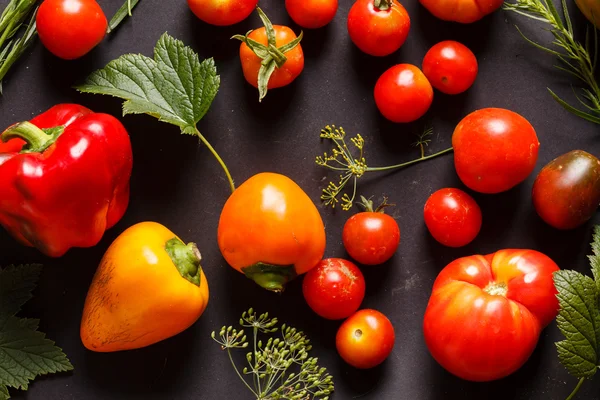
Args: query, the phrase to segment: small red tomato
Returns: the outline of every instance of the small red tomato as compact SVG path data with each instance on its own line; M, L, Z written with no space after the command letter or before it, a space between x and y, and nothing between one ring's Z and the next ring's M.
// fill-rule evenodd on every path
M420 0L421 4L435 16L440 19L448 21L453 21L461 23L471 23L479 20L485 16L493 12L502 6L503 0Z
M534 170L538 155L539 143L536 133L532 125L522 116L509 110L497 108L486 108L474 112L466 116L456 127L452 139L456 171L462 182L471 189L478 192L492 194L509 190L526 179Z
M201 20L209 24L219 26L226 26L235 24L240 22L247 18L255 9L259 0L188 0L188 5L194 14Z
M335 16L338 8L338 0L286 0L285 4L287 12L295 23L304 28L313 29L320 28L330 23Z
M324 259L308 272L303 281L303 294L306 301L312 310L320 316L327 319L334 320L347 318L357 311L364 298L365 292L365 281L362 273L356 265L347 260L336 258Z
M365 309L357 312L345 321L340 327L336 336L336 347L339 354L345 362L356 368L363 369L372 368L382 363L390 354L393 348L395 340L395 334L393 325L385 315L378 311L370 309Z
M37 30L41 41L48 50L59 58L70 60L81 57L90 51L101 42L106 33L108 23L106 17L98 3L94 0L45 0L40 6L36 18Z
M600 203L600 161L594 156L582 150L575 150L558 157L545 166L538 175L534 183L532 193L533 203L537 213L548 224L558 229L573 229L587 222L595 213Z
M396 0L357 0L352 6L348 15L347 26L350 37L354 44L362 51L373 56L385 56L393 53L401 47L407 38L410 28L410 18L405 8Z
M425 76L418 67L410 64L399 64L392 67L382 74L376 84L374 92L375 101L378 108L384 117L391 121L399 123L405 123L415 121L424 115L430 107L433 100L433 90L431 85Z
M478 71L478 64L475 56L470 49L458 42L454 41L443 41L433 46L425 55L422 66L423 72L433 87L447 94L458 94L463 92L470 88L475 81Z
M381 207L373 211L372 202L368 201L365 204L366 208L366 212L361 212L350 217L346 222L343 229L342 237L344 246L349 255L358 262L365 265L376 265L381 264L387 261L393 256L397 249L400 241L400 229L395 219L384 213Z
M453 247L461 247L466 245L473 241L478 234L482 224L482 216L480 208L473 198L462 190L451 188L445 188L437 191L430 196L425 205L424 210L424 219L427 227L432 236L440 243L446 246Z

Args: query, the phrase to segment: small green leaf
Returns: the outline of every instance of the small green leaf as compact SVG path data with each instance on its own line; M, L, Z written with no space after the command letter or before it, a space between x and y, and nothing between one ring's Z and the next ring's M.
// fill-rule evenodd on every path
M556 344L560 361L572 376L579 378L590 378L596 373L599 360L598 353L600 338L600 313L598 309L598 292L596 284L591 278L574 271L565 270L555 273L554 278L555 285L558 291L558 297L560 308L556 323L566 339Z
M217 93L220 83L213 58L200 62L197 54L189 47L165 33L160 38L155 48L154 59L138 54L126 54L110 62L106 67L91 74L82 85L75 87L81 92L110 95L124 99L123 114L149 114L164 122L170 123L180 127L183 133L197 134L196 124L207 112Z
M262 64L259 70L258 78L259 98L259 103L265 97L267 93L268 83L271 76L277 66L274 60L270 58L270 62L266 63L262 63Z
M588 256L590 262L593 275L597 286L598 293L600 296L600 225L596 225L594 228L593 241L591 244L593 255Z
M14 316L26 302L32 298L32 292L41 274L42 266L38 264L33 264L29 265L20 265L16 266L12 265L0 270L0 314L7 316Z
M0 385L0 400L6 400L10 399L10 394L9 394L7 386L3 385Z

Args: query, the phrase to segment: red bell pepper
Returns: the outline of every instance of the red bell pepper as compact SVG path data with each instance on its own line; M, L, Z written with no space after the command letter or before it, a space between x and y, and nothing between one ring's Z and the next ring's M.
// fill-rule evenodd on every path
M17 240L26 245L35 247L48 256L59 257L72 247L91 247L98 243L106 230L118 222L124 214L129 201L129 183L132 167L132 151L129 136L123 125L115 118L106 114L95 113L84 107L73 104L62 104L53 107L30 121L15 124L2 133L0 145L0 222Z

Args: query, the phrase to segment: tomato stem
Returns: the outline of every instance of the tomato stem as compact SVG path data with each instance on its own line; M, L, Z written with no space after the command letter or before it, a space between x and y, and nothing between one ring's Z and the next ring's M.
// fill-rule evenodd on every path
M583 384L585 380L585 378L581 378L571 394L568 396L566 400L572 400L576 395L580 389Z
M374 0L374 7L380 11L385 11L389 10L392 6L393 4L393 0Z
M507 284L503 282L490 282L484 289L485 292L491 295L500 296L506 297L508 290Z
M229 182L232 193L235 191L235 185L232 177L226 165L222 159L216 151L211 145L205 137L201 134L196 127L196 134L217 160L221 166L225 173Z

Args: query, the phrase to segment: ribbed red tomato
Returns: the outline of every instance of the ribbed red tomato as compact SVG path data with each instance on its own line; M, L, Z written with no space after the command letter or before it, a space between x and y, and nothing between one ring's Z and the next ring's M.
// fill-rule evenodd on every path
M94 0L45 0L40 6L36 18L36 24L40 40L49 51L58 57L69 60L79 58L86 54L102 41L106 33L108 22L99 4Z
M470 49L461 43L454 41L443 41L431 47L424 57L422 68L425 75L433 87L442 92L448 94L458 94L464 92L472 86L476 78L478 71L478 63L476 57Z
M499 379L516 371L527 361L536 346L541 330L556 317L558 310L557 292L553 282L553 273L560 269L548 256L533 250L521 250L507 249L485 256L478 255L457 259L444 268L436 278L425 314L423 327L426 344L434 358L448 371L462 379L474 381L489 381Z
M466 116L456 127L452 139L456 171L459 177L466 186L475 191L483 193L497 193L509 190L523 181L533 172L538 156L539 142L533 126L522 116L509 110L497 108L486 108L474 112Z
M324 318L334 320L347 318L356 312L362 303L365 293L365 279L359 268L351 262L343 259L336 258L324 259L308 272L303 281L303 296L310 307L315 313Z

